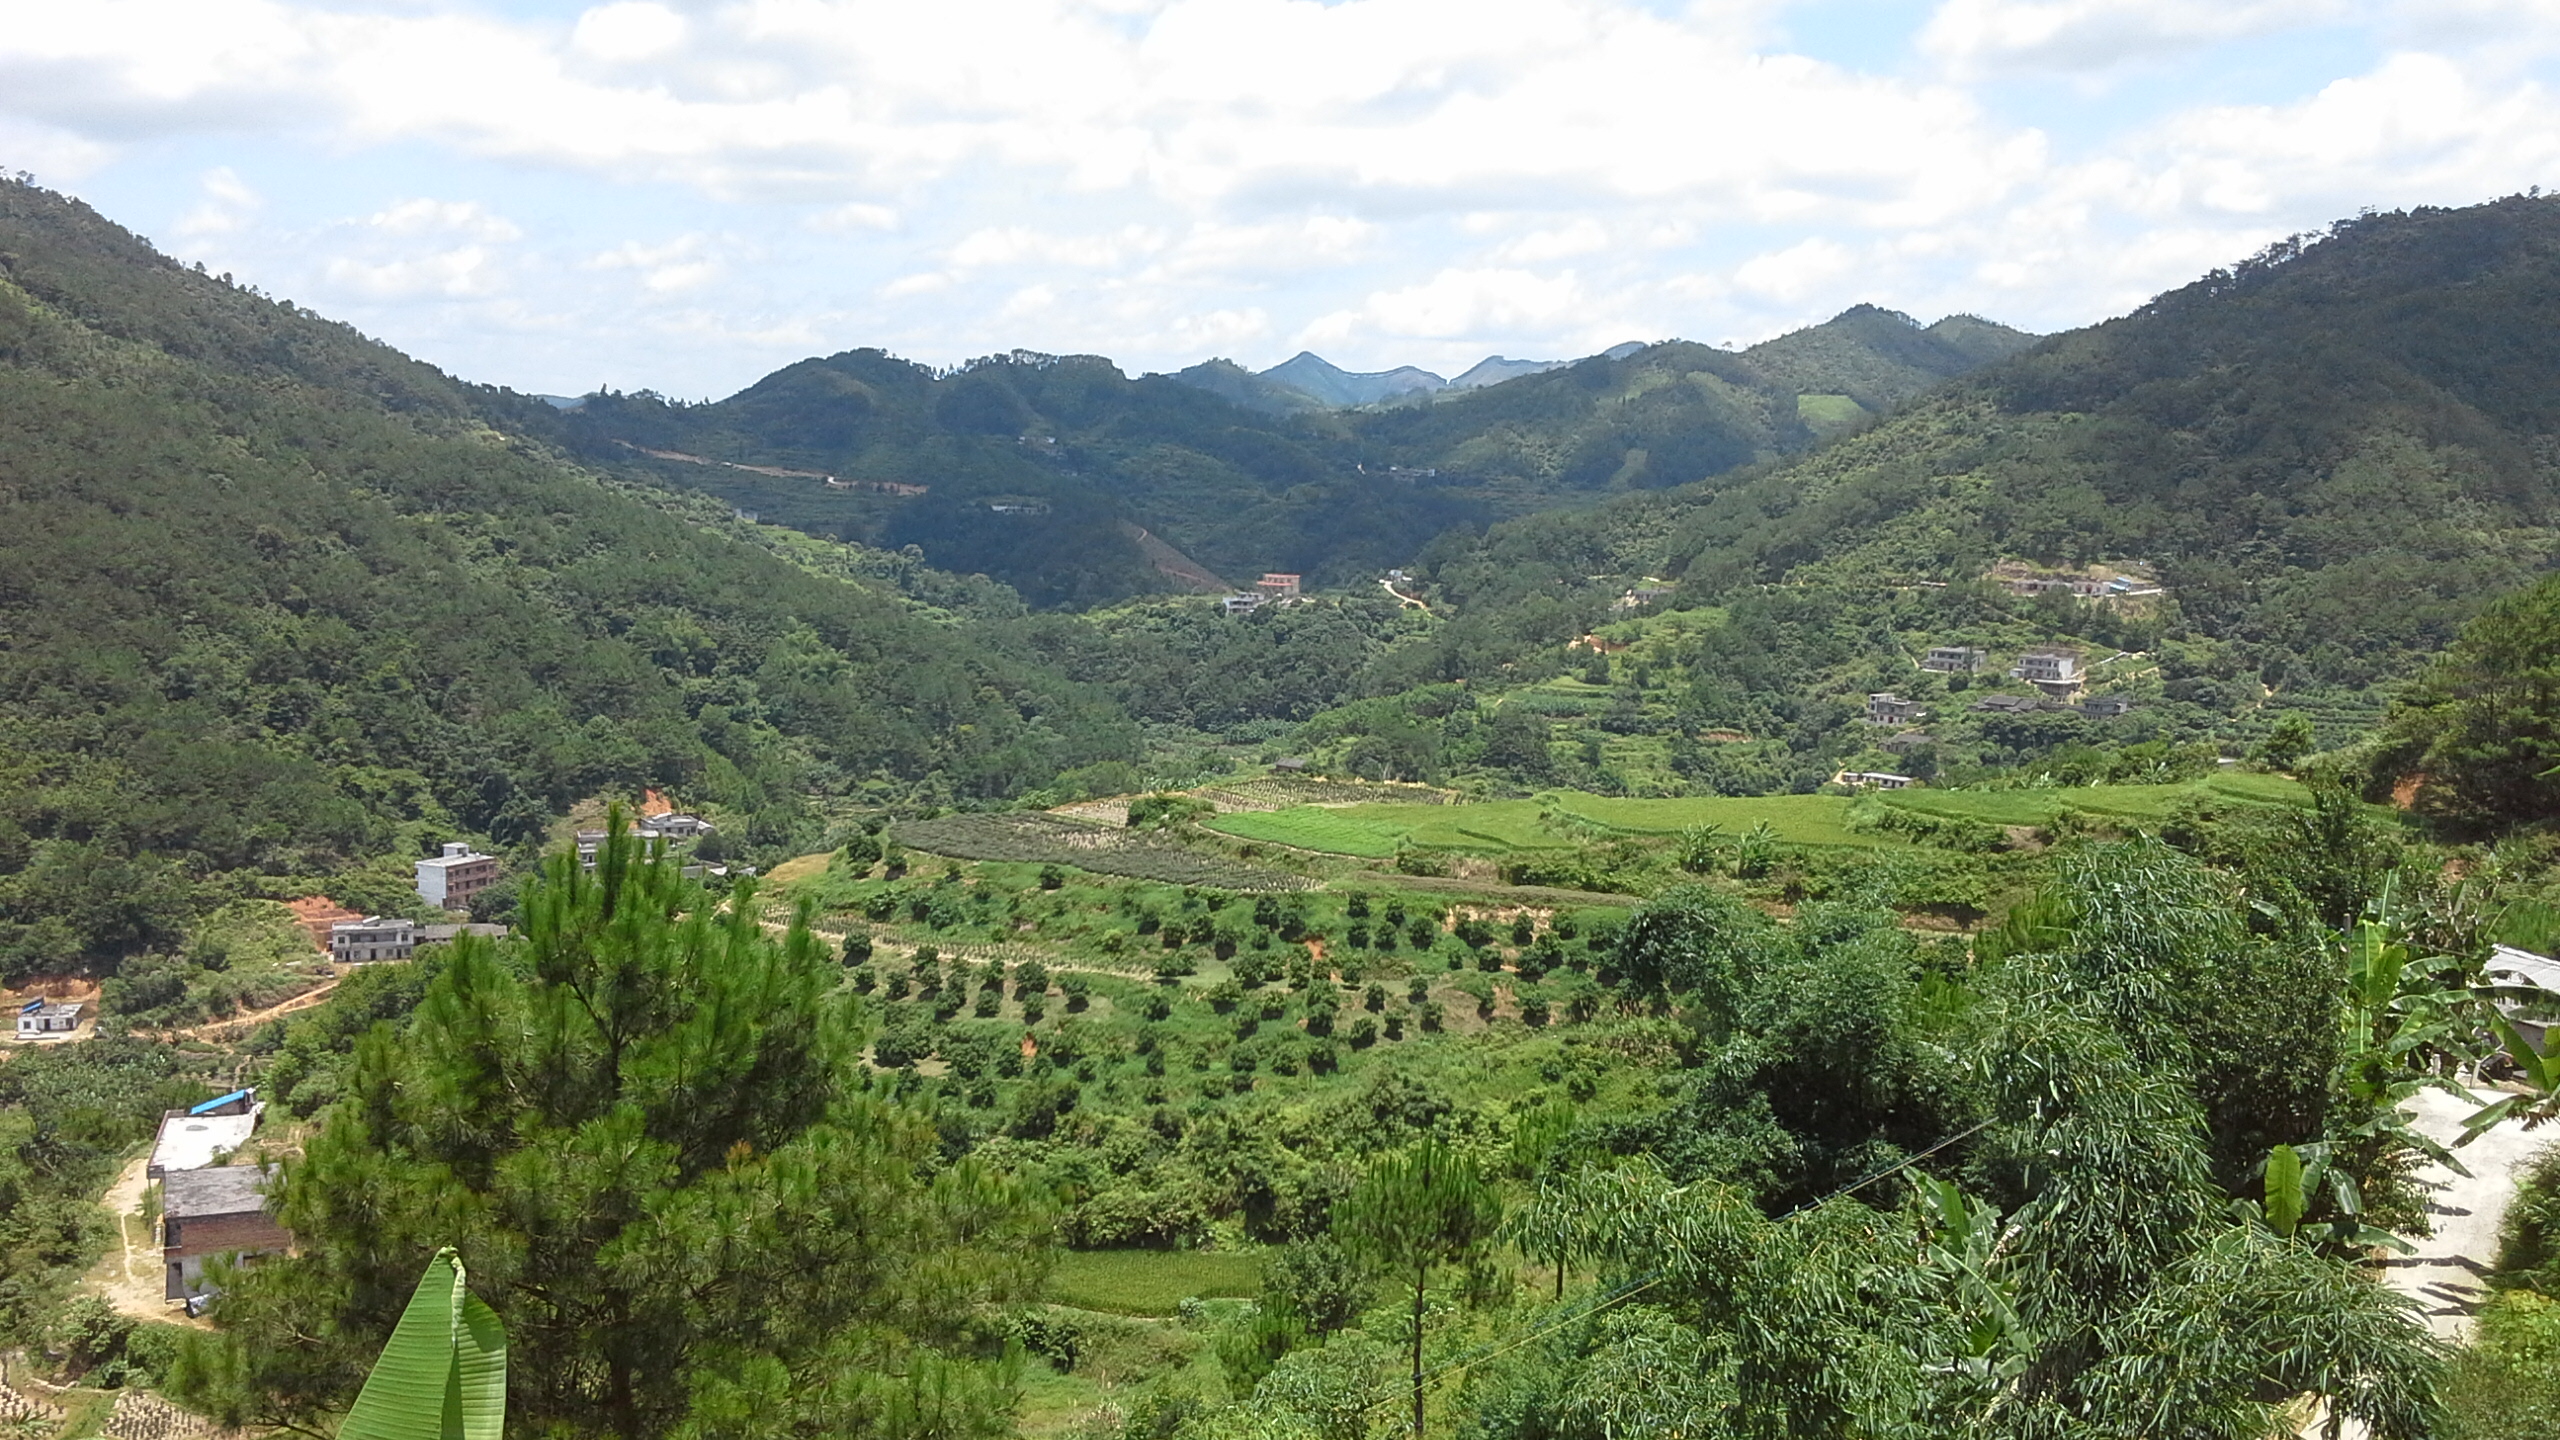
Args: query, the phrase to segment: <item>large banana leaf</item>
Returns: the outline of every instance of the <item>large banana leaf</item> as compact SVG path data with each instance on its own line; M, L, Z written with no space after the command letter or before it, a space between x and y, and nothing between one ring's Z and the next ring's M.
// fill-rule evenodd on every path
M504 1420L506 1352L503 1325L487 1304L468 1292L465 1269L450 1246L433 1258L339 1433L339 1440L500 1440Z

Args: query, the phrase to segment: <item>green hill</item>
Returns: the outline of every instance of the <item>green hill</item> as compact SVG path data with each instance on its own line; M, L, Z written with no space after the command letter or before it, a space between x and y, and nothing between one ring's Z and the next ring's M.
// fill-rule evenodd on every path
M587 463L714 494L771 522L895 549L912 545L935 567L998 577L1040 608L1085 608L1186 585L1177 568L1152 562L1130 533L1139 526L1222 577L1289 570L1321 584L1362 583L1448 530L1631 490L1680 485L1798 450L2029 338L1963 317L1924 330L1897 314L1864 307L1744 355L1683 343L1617 350L1561 368L1476 388L1405 392L1381 410L1323 409L1389 393L1400 372L1352 377L1309 355L1257 376L1225 361L1130 380L1106 359L1013 352L942 373L870 349L801 361L714 405L676 405L649 394L596 396L556 423Z
M2229 661L2270 687L2359 686L2398 673L2443 644L2486 596L2518 586L2560 556L2560 480L2550 441L2560 422L2560 200L2516 198L2467 209L2367 215L2166 294L2127 317L2053 338L1930 394L1884 424L1782 468L1762 468L1660 496L1633 498L1586 520L1529 519L1447 562L1453 572L1516 577L1521 555L1553 553L1558 568L1683 577L1688 593L1709 596L1769 582L1860 585L1966 583L2006 558L2059 567L2143 561L2167 588L2169 628L2227 643Z
M538 439L558 421L540 400L461 384L343 326L176 264L81 205L25 184L0 185L0 578L6 597L0 704L0 974L76 966L171 944L194 909L318 874L355 905L396 903L419 845L470 834L505 845L530 841L579 796L651 785L728 811L740 846L806 845L811 793L1005 794L1073 765L1132 754L1135 735L1116 707L1023 655L1006 655L891 592L817 575L675 497L621 490L562 460Z

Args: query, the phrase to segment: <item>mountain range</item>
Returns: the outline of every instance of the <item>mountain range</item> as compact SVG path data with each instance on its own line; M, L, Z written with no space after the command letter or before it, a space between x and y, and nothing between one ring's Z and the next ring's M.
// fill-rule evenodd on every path
M717 403L685 406L644 394L594 396L561 419L564 441L591 465L711 493L772 522L892 549L913 545L932 566L997 577L1043 608L1086 607L1137 594L1279 569L1334 583L1399 564L1438 533L1626 490L1678 485L1804 449L2034 338L1963 317L1925 328L1891 312L1865 307L1742 353L1683 342L1622 347L1566 365L1489 360L1469 374L1533 371L1462 389L1416 369L1353 376L1306 354L1258 376L1226 361L1131 380L1106 359L1013 352L942 374L872 349L802 360ZM1357 404L1398 384L1406 403ZM1327 389L1328 399L1282 384L1280 374Z

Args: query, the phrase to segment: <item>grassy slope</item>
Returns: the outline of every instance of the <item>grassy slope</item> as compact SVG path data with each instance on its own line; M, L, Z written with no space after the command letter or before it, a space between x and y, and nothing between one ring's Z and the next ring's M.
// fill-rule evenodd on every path
M1541 823L1541 812L1622 832L1660 836L1698 825L1715 825L1732 835L1766 822L1784 844L1897 848L1903 841L1849 829L1851 797L1814 795L1735 798L1632 799L1556 792L1540 800L1503 801L1427 809L1399 806L1299 807L1272 812L1220 815L1206 823L1221 833L1305 849L1371 858L1390 856L1402 845L1490 854L1566 847L1579 842L1568 828ZM2137 821L2164 819L2183 799L2199 795L2272 803L2295 803L2305 793L2294 782L2273 776L2233 774L2185 784L1971 792L1916 790L1875 797L1880 803L1942 817L1972 819L2000 825L2044 825L2068 808Z

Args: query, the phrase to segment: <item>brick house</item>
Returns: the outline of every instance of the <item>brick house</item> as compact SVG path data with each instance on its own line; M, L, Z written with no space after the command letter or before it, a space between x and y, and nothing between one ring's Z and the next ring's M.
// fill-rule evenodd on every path
M248 1165L171 1171L162 1182L162 1238L166 1299L184 1300L204 1293L204 1265L213 1256L232 1256L245 1261L290 1249L293 1237L269 1214L264 1188L267 1178L262 1170Z

